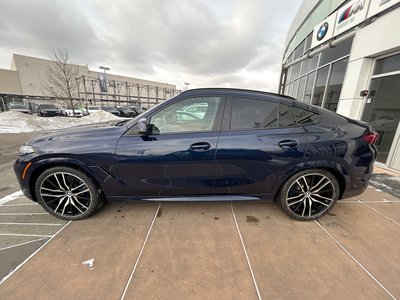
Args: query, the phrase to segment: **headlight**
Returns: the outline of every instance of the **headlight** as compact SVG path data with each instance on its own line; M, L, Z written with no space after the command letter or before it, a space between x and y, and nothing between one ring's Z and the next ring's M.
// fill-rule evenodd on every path
M28 145L24 145L20 147L19 154L21 155L25 155L30 154L35 152L33 147Z

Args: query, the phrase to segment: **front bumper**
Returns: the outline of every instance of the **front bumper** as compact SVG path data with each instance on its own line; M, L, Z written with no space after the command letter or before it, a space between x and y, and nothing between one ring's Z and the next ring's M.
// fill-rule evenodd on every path
M36 201L31 193L30 184L29 180L31 173L31 163L28 167L29 162L31 161L22 157L18 157L14 164L14 171L17 178L19 184L24 195L29 199Z

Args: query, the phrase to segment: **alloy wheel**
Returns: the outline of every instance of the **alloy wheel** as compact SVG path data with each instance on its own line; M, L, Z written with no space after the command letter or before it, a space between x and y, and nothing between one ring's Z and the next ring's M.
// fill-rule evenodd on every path
M89 186L82 179L75 175L67 172L54 172L49 175L41 182L40 189L40 194L42 201L47 207L51 211L55 214L64 217L77 217L86 213L89 209L92 199L92 195Z
M299 177L292 183L288 189L286 196L286 206L292 213L300 218L306 219L310 219L318 215L322 215L333 206L337 198L335 186L331 179L322 174L316 173L310 173Z

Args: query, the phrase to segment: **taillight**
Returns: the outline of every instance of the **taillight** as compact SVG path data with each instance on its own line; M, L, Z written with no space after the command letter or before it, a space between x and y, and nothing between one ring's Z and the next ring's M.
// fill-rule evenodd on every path
M368 142L367 143L372 145L375 144L379 136L377 132L366 132L363 137L364 141Z

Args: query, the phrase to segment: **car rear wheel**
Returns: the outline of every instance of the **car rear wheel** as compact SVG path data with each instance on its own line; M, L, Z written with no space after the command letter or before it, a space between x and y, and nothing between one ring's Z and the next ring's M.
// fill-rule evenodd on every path
M43 172L37 179L35 187L35 191L38 201L43 207L47 211L51 214L59 218L67 220L76 220L85 218L93 214L101 205L100 193L93 180L83 173L74 169L66 167L54 167Z
M330 173L324 170L314 169L310 169L298 173L289 178L283 186L280 195L280 204L284 212L291 217L295 219L305 221L318 219L328 213L333 207L338 199L339 193L339 185L337 179Z

